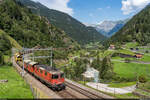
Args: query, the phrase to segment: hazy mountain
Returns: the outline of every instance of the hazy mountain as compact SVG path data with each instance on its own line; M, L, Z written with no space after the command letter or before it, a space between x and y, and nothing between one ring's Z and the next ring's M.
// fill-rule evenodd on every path
M107 38L98 32L94 30L96 29L92 28L90 28L90 29L80 22L67 14L59 11L50 9L40 3L31 1L29 0L18 0L24 5L31 9L32 12L38 15L47 17L47 18L50 22L50 23L63 30L66 32L68 36L69 36L73 39L77 41L77 42L81 44L85 44L89 43L93 41L93 33L95 36L95 40L96 42L99 41L101 42L102 41ZM94 31L91 31L92 30Z
M127 18L126 20L112 21L104 21L98 24L93 25L95 24L91 25L91 26L95 28L98 32L102 33L104 36L111 37L113 35L119 30L123 27L128 20Z

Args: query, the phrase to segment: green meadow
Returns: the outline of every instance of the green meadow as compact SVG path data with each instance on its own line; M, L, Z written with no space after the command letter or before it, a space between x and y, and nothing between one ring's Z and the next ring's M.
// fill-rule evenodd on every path
M4 83L0 83L0 98L5 98L3 99L8 98L8 99L11 98L33 98L33 96L29 86L17 72L13 67L7 66L0 66L0 80L8 80L8 82Z
M144 64L131 63L127 63L117 62L113 61L114 71L118 76L126 78L133 78L140 75L150 76L150 70L150 65ZM150 78L149 76L149 81L150 79Z

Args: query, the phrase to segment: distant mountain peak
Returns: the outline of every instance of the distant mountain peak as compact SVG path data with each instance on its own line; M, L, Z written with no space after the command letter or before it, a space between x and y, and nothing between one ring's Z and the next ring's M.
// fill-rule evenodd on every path
M122 28L129 19L124 19L126 20L118 20L116 21L106 20L99 22L100 23L89 25L93 27L97 30L97 31L101 33L105 36L109 37L116 33L118 30Z

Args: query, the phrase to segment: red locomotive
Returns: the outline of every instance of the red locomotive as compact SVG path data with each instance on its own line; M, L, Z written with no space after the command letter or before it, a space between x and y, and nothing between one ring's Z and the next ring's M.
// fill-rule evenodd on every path
M41 81L45 83L54 90L61 90L65 89L65 85L64 81L65 81L64 77L64 73L59 70L45 65L41 65L36 62L34 62L30 60L24 60L24 66L25 70L26 70L37 78L41 80Z

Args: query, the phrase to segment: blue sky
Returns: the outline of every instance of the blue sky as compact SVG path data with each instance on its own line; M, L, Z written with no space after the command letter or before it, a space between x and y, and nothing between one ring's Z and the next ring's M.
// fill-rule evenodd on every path
M149 3L150 3L150 0L35 0L33 1L37 1L52 9L54 9L67 13L83 23L93 24L98 23L105 20L111 20L115 21L116 20L120 20L125 19L131 17L138 12L143 8Z
M81 22L88 23L98 23L104 20L118 20L127 18L131 16L131 14L127 15L123 15L123 12L121 11L122 3L121 5L121 0L71 0L69 4L69 6L73 8L74 12L73 17L74 17L81 21ZM85 2L80 2L82 1L87 1Z

